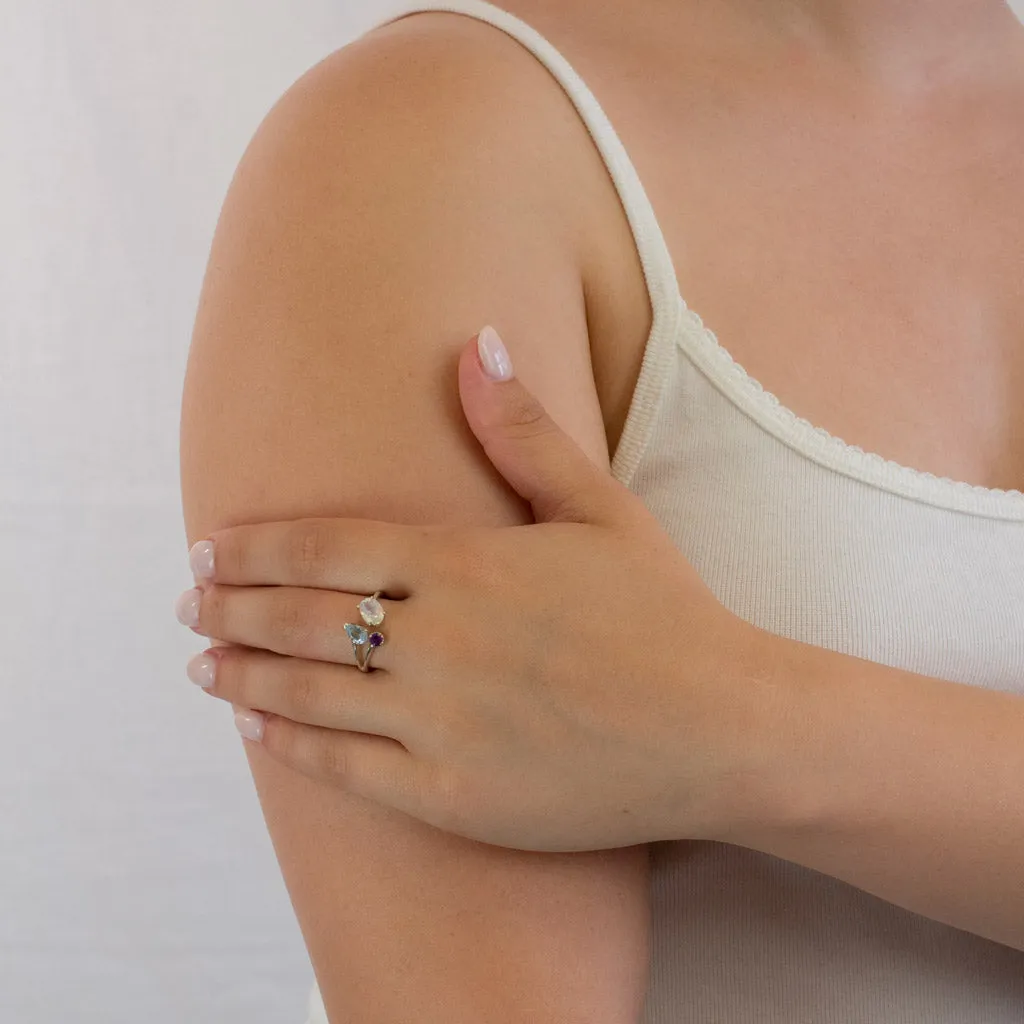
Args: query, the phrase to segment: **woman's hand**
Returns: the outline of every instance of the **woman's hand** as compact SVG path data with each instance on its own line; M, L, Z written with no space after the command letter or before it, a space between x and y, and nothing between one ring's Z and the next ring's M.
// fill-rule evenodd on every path
M364 519L325 518L243 525L215 532L192 548L192 565L201 586L178 599L179 618L199 633L237 646L215 646L191 662L188 671L210 694L245 709L238 721L273 757L296 770L405 812L443 830L499 846L538 851L591 851L664 839L716 838L728 832L736 787L766 769L766 688L759 683L765 634L721 605L636 496L589 460L515 377L497 381L486 376L471 342L459 362L460 391L469 424L498 470L532 506L537 523L503 528L411 526ZM385 615L369 671L360 671L345 624L363 625L356 605L377 590Z

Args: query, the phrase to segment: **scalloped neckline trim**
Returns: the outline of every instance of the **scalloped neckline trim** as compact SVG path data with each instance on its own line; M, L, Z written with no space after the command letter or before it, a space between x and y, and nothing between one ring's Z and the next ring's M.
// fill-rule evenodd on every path
M717 336L678 293L681 314L675 335L678 343L725 397L780 440L799 453L824 466L887 491L947 509L997 518L1024 521L1024 492L1017 489L1003 490L956 480L906 466L847 442L796 414L747 372L720 343Z

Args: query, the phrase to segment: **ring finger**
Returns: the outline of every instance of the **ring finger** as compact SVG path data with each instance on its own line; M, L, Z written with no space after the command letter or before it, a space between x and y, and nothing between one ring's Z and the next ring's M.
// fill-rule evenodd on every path
M270 586L246 587L205 583L196 588L201 591L197 623L190 628L202 635L284 655L355 666L356 662L352 641L344 628L347 622L369 633L380 632L386 640L372 652L371 670L391 671L398 667L390 643L392 631L396 618L401 621L404 609L395 614L399 605L405 605L409 599L400 602L377 597L386 617L380 626L365 625L357 607L364 595L304 587Z

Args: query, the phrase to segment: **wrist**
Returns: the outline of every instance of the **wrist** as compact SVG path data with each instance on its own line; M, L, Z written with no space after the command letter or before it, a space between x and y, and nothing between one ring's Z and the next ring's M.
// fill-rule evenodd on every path
M823 759L814 752L824 739L825 721L821 701L824 695L819 657L828 651L785 638L741 620L743 629L738 627L742 642L736 645L733 706L740 712L734 719L735 766L725 782L714 827L701 837L759 850L771 845L772 836L795 833L810 827L819 820Z

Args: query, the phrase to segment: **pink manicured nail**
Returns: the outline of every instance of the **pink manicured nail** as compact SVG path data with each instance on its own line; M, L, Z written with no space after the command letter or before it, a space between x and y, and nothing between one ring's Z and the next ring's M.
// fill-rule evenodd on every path
M260 712L252 710L240 710L235 713L234 720L239 733L246 738L258 742L262 739L264 727L264 717Z
M175 602L175 614L179 622L183 625L193 627L198 624L200 616L200 604L203 591L199 588L192 588L183 592Z
M479 333L477 338L480 361L487 375L492 379L502 381L510 379L513 375L513 369L509 355L496 330L488 324Z
M189 554L189 562L192 573L197 579L212 578L214 574L214 545L212 541L206 540L201 540L191 547Z
M215 657L205 652L201 652L190 659L186 667L186 674L191 681L205 689L208 689L214 684L217 662Z

